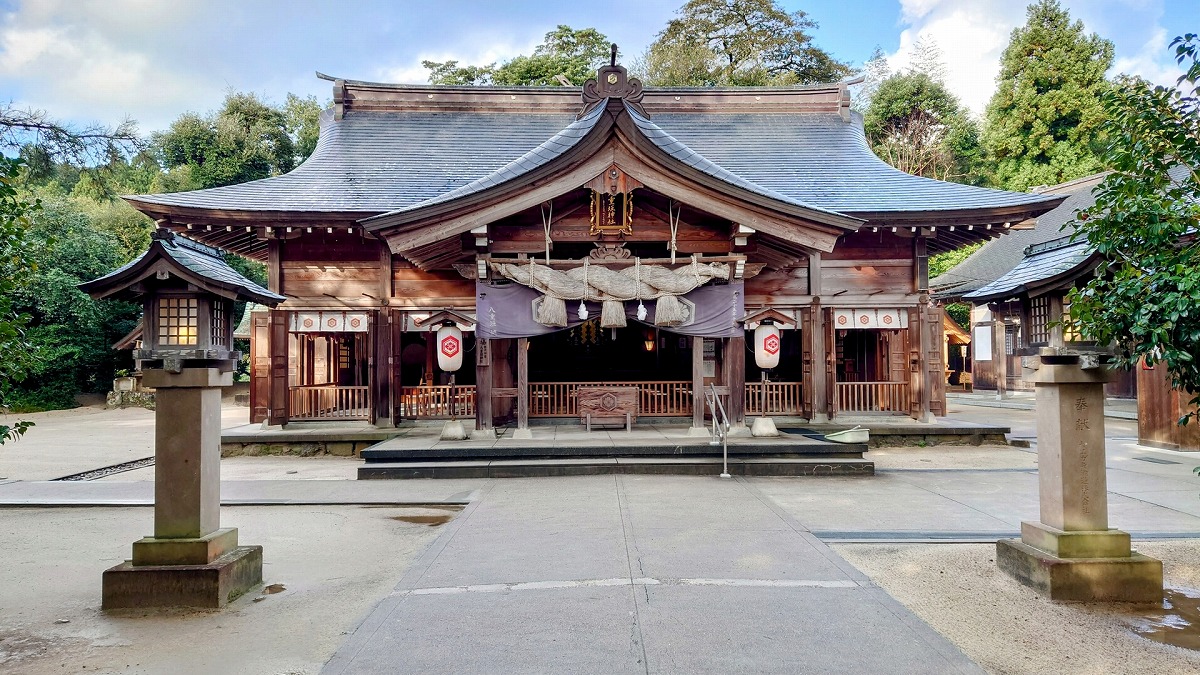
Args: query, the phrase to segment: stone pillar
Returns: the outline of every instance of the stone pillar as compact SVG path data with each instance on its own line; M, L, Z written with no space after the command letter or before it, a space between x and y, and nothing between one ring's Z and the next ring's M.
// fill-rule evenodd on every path
M162 369L146 370L142 382L156 390L155 503L154 534L134 543L132 559L103 573L103 609L168 606L221 607L261 582L262 546L238 546L237 528L220 528L220 479L221 387L232 385L232 373L212 368L184 368L175 374Z
M1000 540L997 544L997 563L1002 570L1054 600L1093 601L1160 602L1162 597L1162 563L1131 551L1130 534L1108 527L1104 422L1104 387L1109 371L1098 363L1086 363L1077 355L1056 355L1054 349L1045 349L1035 377L1038 443L1040 522L1023 522L1021 540Z

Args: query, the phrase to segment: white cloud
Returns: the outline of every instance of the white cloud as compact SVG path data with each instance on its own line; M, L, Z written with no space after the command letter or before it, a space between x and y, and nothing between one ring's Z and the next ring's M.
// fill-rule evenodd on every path
M531 54L537 45L542 44L540 39L529 41L523 44L517 44L506 41L482 40L471 40L482 47L474 48L444 49L419 53L411 62L378 69L377 76L382 82L397 83L427 83L429 71L420 64L426 60L435 62L458 61L460 66L483 66L494 63L498 64L522 54Z
M886 56L894 73L908 67L914 45L921 36L930 36L943 52L947 68L947 85L973 113L981 115L995 89L1000 59L1014 29L1024 24L1026 3L1013 0L900 0L902 30L898 51ZM1087 31L1096 32L1114 42L1116 55L1111 76L1121 72L1140 75L1157 84L1173 84L1180 73L1167 52L1168 31L1159 24L1163 14L1163 0L1068 0L1063 3L1075 18L1083 21Z

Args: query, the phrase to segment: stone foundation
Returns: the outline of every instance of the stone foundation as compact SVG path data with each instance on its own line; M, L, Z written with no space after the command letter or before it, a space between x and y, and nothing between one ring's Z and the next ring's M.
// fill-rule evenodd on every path
M1055 601L1161 603L1163 595L1163 569L1160 561L1133 552L1127 557L1063 559L1012 538L997 541L997 563L1000 569L1021 583Z
M205 565L190 565L134 566L130 560L106 570L103 575L102 610L120 609L172 607L220 608L262 583L262 568L263 550L261 546L242 546L232 550Z

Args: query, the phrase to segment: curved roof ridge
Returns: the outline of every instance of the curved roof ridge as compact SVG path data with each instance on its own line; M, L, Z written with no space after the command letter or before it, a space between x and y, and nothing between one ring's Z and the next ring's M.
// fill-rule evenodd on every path
M495 171L463 185L426 200L377 216L383 217L393 213L403 213L467 196L511 180L528 173L560 156L573 147L593 129L604 112L604 106L599 106L586 115L570 124L552 137Z
M677 160L713 177L735 186L781 202L819 212L840 216L844 214L828 209L818 207L759 185L738 175L703 156L646 117L640 114L626 101L625 107L632 120L645 137L662 150Z

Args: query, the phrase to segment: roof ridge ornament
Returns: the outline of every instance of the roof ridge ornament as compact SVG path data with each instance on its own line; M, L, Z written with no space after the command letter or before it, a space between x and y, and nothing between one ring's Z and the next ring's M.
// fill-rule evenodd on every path
M629 78L627 69L616 64L617 46L614 42L611 46L611 57L610 64L601 67L597 72L597 76L585 82L582 89L583 110L575 118L579 120L610 99L623 100L640 115L649 118L641 103L643 98L643 84L638 78Z

